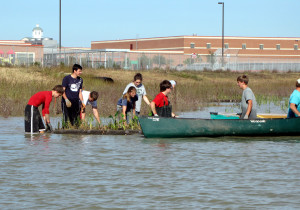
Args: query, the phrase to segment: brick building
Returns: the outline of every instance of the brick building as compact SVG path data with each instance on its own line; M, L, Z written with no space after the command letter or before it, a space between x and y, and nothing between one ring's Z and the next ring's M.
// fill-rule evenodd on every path
M217 55L222 55L222 36L177 36L173 37L164 37L150 38L132 39L122 40L100 41L91 41L91 49L129 49L132 51L159 52L174 53L190 55L194 53L200 55L208 55L214 53ZM224 56L254 57L269 58L300 58L300 51L298 50L300 37L290 37L292 38L284 37L224 37Z
M35 62L42 62L44 52L43 51L43 46L41 45L34 45L30 43L26 43L25 41L21 40L0 40L0 65L7 63L7 64L22 65L31 64Z

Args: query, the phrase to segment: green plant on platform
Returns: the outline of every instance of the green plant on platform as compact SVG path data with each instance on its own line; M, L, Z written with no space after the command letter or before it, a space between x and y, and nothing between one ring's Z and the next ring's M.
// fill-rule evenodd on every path
M89 126L90 131L93 127L93 116L90 114L89 113L87 120L88 126L89 124Z
M132 120L129 121L128 128L132 130L136 130L140 129L139 120L138 122L138 117L136 116L134 116Z
M113 117L111 114L109 117L110 118L112 122L109 123L107 127L110 129L114 129L114 131L117 127L117 117L119 113L118 110Z
M124 129L125 131L125 129L124 125L126 120L123 119L124 117L123 113L122 115L118 110L113 117L111 114L109 117L111 120L112 121L108 124L108 128L110 129L117 130L120 128Z
M92 115L90 113L86 118L85 120L81 120L81 123L79 128L86 130L92 130L93 128L93 122L94 120Z
M148 116L152 117L150 116L153 116L153 114L151 110L149 110L148 115Z
M59 131L60 127L60 121L58 121L57 124L57 128Z
M61 124L61 128L64 129L72 129L77 128L80 126L76 126L76 122L75 120L75 125L72 125L70 121L68 121L70 120L66 121L62 118Z

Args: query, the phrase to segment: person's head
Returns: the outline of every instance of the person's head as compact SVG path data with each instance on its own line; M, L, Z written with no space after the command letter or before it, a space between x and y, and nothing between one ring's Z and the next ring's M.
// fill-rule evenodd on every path
M249 81L249 78L245 75L241 75L243 76L238 76L237 78L237 82L245 83L247 85Z
M80 76L80 75L82 72L82 66L78 64L74 64L72 68L72 73L75 74L77 75L75 76Z
M296 82L296 88L300 88L300 77Z
M89 96L89 101L96 101L97 100L99 95L98 92L94 91L92 91Z
M243 76L238 76L237 79L237 85L242 89L246 88L248 84L249 80L249 78L245 75L241 75Z
M130 102L130 98L133 98L136 94L136 88L132 86L130 87L129 87L127 92L125 93L127 94L124 94L123 98L126 98L128 102Z
M171 91L172 85L169 80L163 80L160 84L160 92L163 92L167 90L168 89L170 89Z
M141 84L143 79L142 76L142 74L138 73L134 76L134 81L133 82L135 86L137 86Z
M62 85L56 85L52 90L53 94L52 94L55 98L59 98L57 97L62 96L65 91Z
M173 90L174 89L177 83L175 80L170 80L170 82L172 86Z

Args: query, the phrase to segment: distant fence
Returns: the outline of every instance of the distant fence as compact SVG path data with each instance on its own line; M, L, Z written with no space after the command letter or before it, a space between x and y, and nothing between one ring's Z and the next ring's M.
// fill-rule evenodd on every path
M137 52L125 51L87 50L71 50L63 48L59 54L59 49L46 49L40 46L30 47L10 46L10 50L6 45L6 48L0 45L0 65L4 66L7 65L26 66L35 65L39 65L47 67L62 65L70 66L77 63L85 67L94 68L110 68L134 70L171 69L180 71L183 70L193 70L197 71L225 69L236 71L259 71L263 70L278 71L300 71L300 58L275 58L248 57L232 55L225 55L222 63L222 56L218 55L189 55L166 53Z

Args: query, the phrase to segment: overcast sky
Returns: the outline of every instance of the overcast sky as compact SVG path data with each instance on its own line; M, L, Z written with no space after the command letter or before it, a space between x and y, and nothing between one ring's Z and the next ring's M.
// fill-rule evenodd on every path
M222 5L219 5L217 0L114 0L62 0L62 46L67 47L90 47L91 41L145 38L156 37L189 35L196 34L199 36L222 36ZM299 12L300 6L300 0L224 0L225 6L225 36L286 37L300 37L300 28L299 24L300 16ZM44 30L44 37L49 37L59 40L59 0L2 0L0 6L1 11L0 32L0 40L19 40L25 37L32 37L32 30L37 23Z

